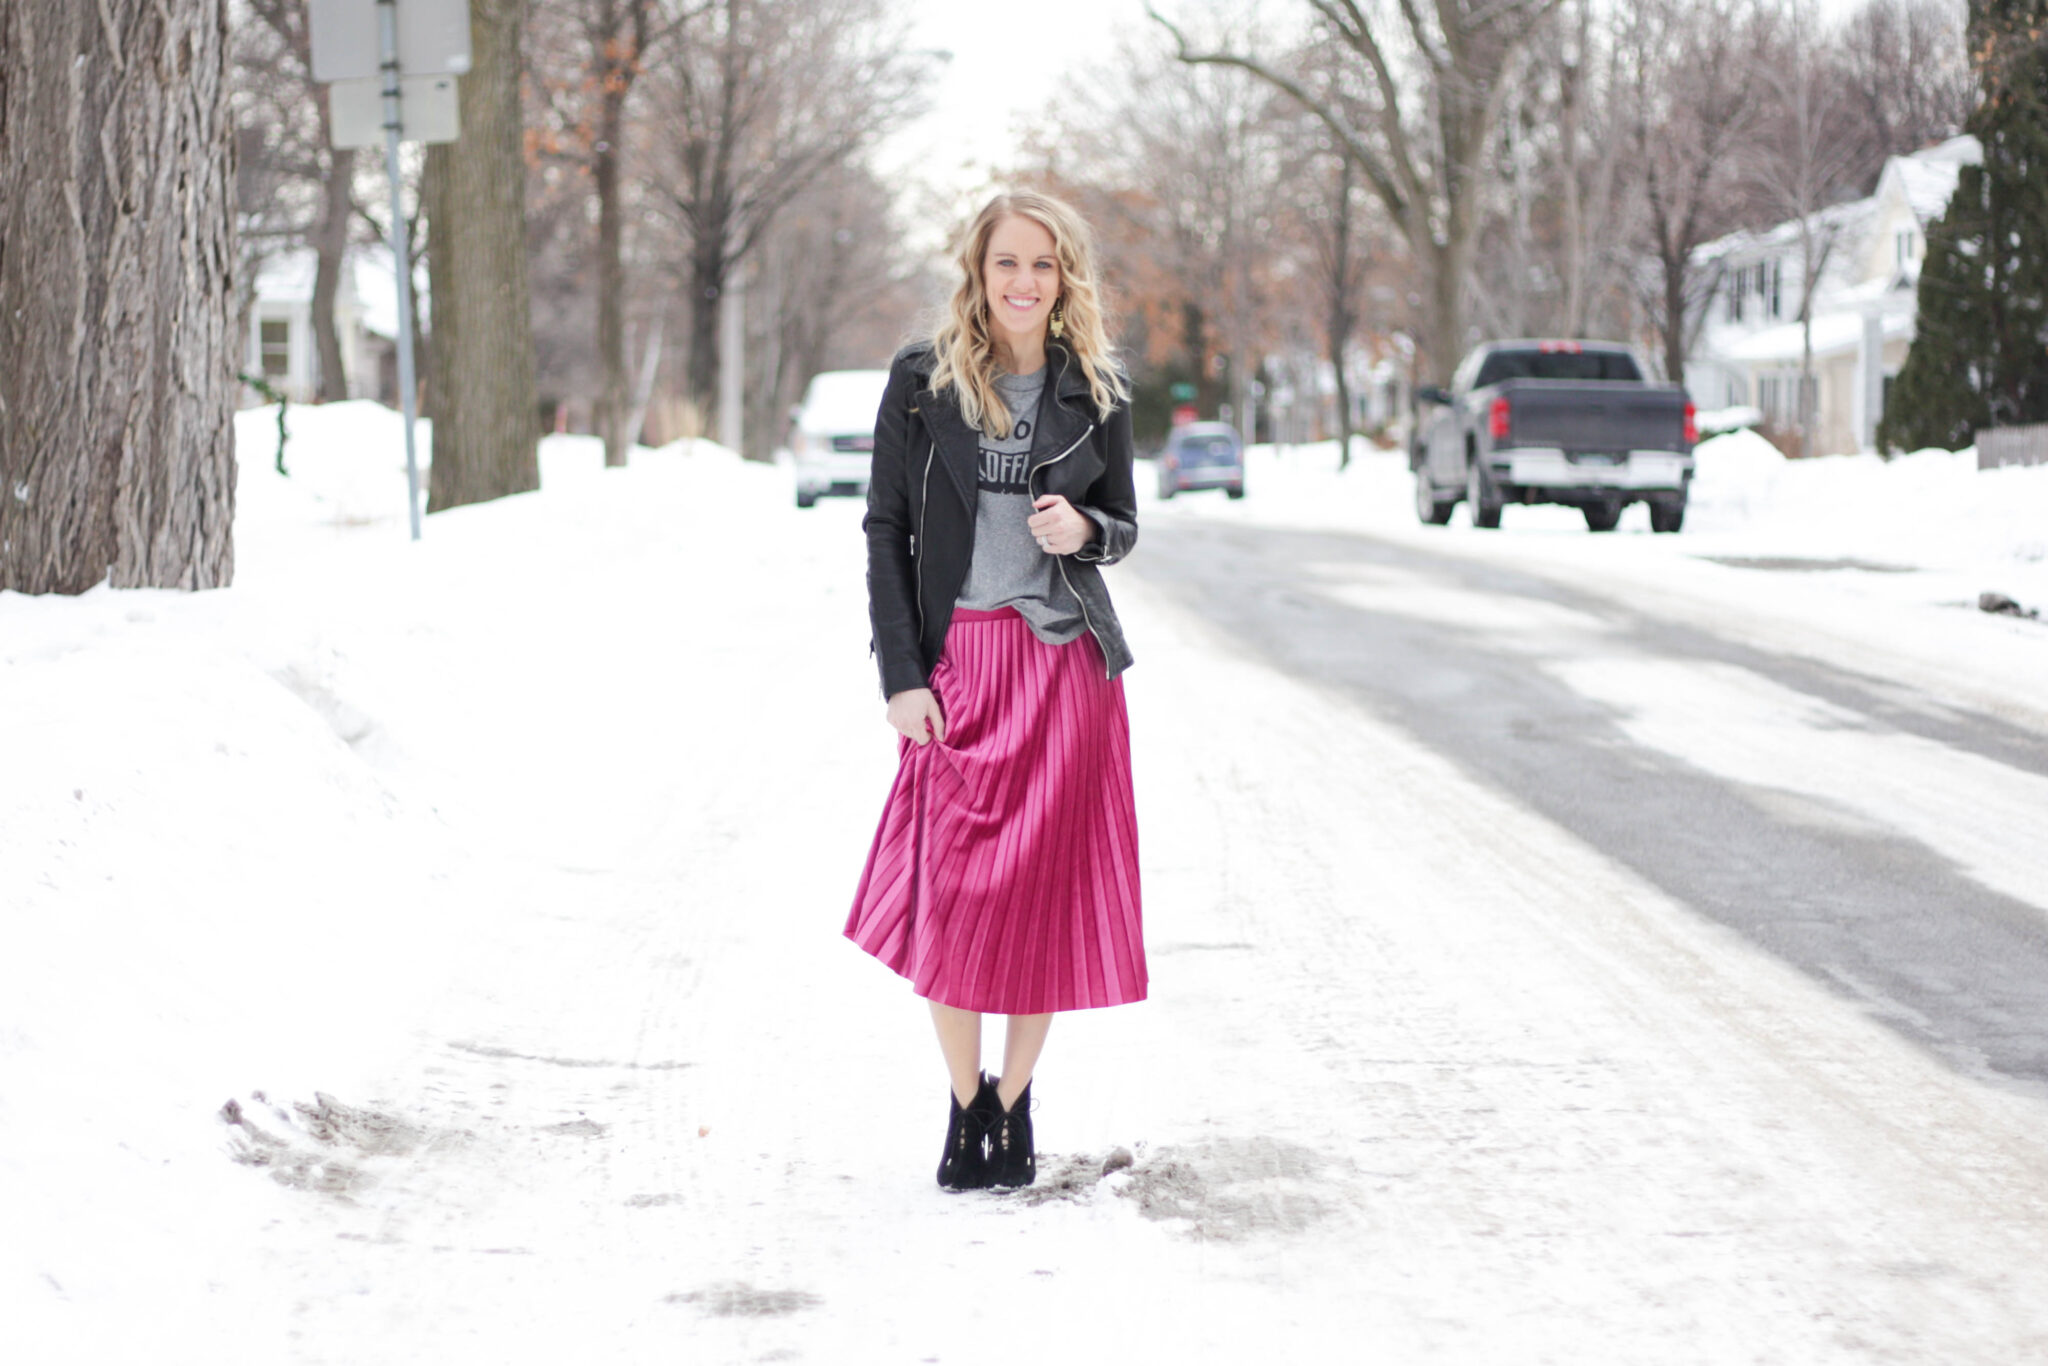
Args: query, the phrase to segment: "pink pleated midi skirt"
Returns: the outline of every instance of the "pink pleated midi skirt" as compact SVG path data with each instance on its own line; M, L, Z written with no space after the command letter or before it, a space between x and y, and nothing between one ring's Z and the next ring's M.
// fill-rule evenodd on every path
M947 722L945 742L900 742L900 764L844 931L848 938L913 984L917 994L949 1006L987 1013L1030 1014L1116 1005L1145 999L1147 984L1127 716L1121 680L1106 679L1101 651L1089 633L1063 646L1042 643L1014 610L955 611L931 683Z

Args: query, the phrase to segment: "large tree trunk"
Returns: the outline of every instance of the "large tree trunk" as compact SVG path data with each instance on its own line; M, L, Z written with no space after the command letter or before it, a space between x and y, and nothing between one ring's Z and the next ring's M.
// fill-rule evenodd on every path
M639 430L628 391L625 327L624 211L621 186L626 103L644 58L653 11L650 0L601 1L592 31L595 50L592 55L600 91L599 122L593 156L593 174L599 210L597 276L598 298L597 339L602 378L597 417L597 429L605 443L605 465L622 468Z
M1467 282L1465 272L1467 256L1444 243L1426 243L1426 249L1417 253L1426 264L1429 284L1427 334L1423 340L1427 382L1447 387L1463 354Z
M598 347L603 376L597 426L605 444L605 466L625 467L632 435L625 430L628 408L624 316L623 213L620 192L620 153L624 130L625 87L621 79L616 85L608 72L601 104L599 139L593 167L599 208L597 280L598 294Z
M472 68L459 82L461 139L428 149L422 193L429 222L429 269L434 346L430 399L434 416L429 512L539 488L538 430L524 215L525 168L519 87L523 0L471 0Z
M1661 315L1658 320L1658 329L1664 345L1664 377L1670 383L1682 383L1688 341L1685 325L1687 282L1691 252L1663 241L1660 235L1660 261L1662 273Z
M723 219L715 219L716 227L702 227L692 252L692 284L687 382L700 434L709 435L715 433L720 397L722 300L728 267Z
M1562 64L1558 73L1560 92L1559 130L1563 196L1565 289L1563 335L1570 338L1584 337L1586 311L1586 251L1580 140L1586 77L1582 66L1589 60L1591 23L1590 5L1579 5L1577 40L1572 59Z
M78 593L110 580L117 587L208 588L230 583L235 468L231 422L239 338L233 334L233 146L227 86L227 0L98 0L5 0L0 10L0 328L0 590Z
M317 263L311 309L311 324L318 350L320 375L319 394L322 401L338 401L348 399L348 383L336 314L336 303L347 254L353 202L354 149L333 149L330 153L327 179L323 189L323 215L313 234Z
M1348 468L1351 454L1352 418L1347 369L1348 344L1356 324L1353 292L1353 244L1354 210L1352 200L1354 165L1349 156L1338 156L1338 189L1332 222L1331 265L1331 292L1326 316L1328 349L1335 377L1340 471Z

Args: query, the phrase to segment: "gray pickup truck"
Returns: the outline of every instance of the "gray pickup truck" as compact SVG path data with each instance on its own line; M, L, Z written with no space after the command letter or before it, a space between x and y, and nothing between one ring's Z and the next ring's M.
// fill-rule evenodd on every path
M1526 340L1488 343L1472 351L1458 367L1449 391L1429 385L1415 391L1418 401L1438 408L1418 423L1410 449L1417 513L1425 523L1444 524L1459 501L1468 501L1474 526L1496 529L1507 503L1555 503L1580 507L1590 531L1611 531L1629 502L1646 501L1655 532L1680 531L1693 472L1694 409L1680 385L1647 382L1631 348L1618 343Z

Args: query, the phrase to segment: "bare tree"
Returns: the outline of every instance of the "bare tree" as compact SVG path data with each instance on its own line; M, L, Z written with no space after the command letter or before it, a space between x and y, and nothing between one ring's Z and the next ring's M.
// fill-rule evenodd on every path
M593 342L598 328L597 250L593 230L593 194L587 159L580 148L557 152L558 131L543 112L536 115L530 99L528 133L529 159L525 199L525 219L535 347L537 408L542 416L562 429L600 433L604 362ZM661 305L667 289L633 289L635 315ZM638 280L646 276L637 259L622 267ZM627 233L635 255L644 242L645 233Z
M1349 467L1353 432L1349 358L1363 319L1363 295L1370 258L1365 210L1360 203L1356 166L1352 159L1328 149L1305 160L1298 173L1287 178L1298 190L1293 207L1305 248L1304 276L1318 307L1322 347L1334 373L1336 421L1340 469Z
M1685 360L1720 277L1694 268L1695 249L1734 227L1739 216L1737 153L1756 125L1772 26L1756 0L1647 0L1635 8L1623 37L1635 77L1631 145L1640 168L1654 272L1647 305L1662 345L1664 375L1675 383L1683 378Z
M1817 387L1813 375L1812 334L1815 291L1850 221L1834 206L1858 194L1863 158L1848 84L1835 79L1834 44L1822 28L1809 0L1790 0L1772 59L1763 68L1769 73L1762 124L1742 162L1760 207L1777 219L1793 222L1799 247L1799 317L1802 343L1797 409L1800 455L1812 455L1816 448Z
M593 181L599 208L597 256L598 265L597 344L604 377L596 424L604 441L606 466L625 466L630 442L638 435L624 430L628 407L624 315L625 278L623 252L624 213L621 201L621 164L624 150L626 104L649 47L657 0L590 0L585 30L591 52L591 66L597 81L599 110L595 138L591 148Z
M1596 0L1569 0L1531 31L1529 55L1509 96L1495 150L1503 165L1494 178L1498 203L1482 230L1477 300L1488 334L1578 337L1625 334L1633 293L1622 285L1636 264L1642 208L1627 135L1630 105L1623 50L1610 22L1596 23Z
M825 369L882 368L909 333L933 286L919 260L906 260L898 245L902 235L890 230L894 214L889 187L863 165L851 161L831 169L789 204L766 234L753 262L754 281L747 294L745 456L766 459L785 425L785 415L811 376Z
M653 191L667 202L688 239L689 330L687 390L701 417L715 408L720 375L719 308L734 269L757 249L778 213L810 184L916 110L923 62L887 27L884 0L719 0L688 19L651 73L667 161L648 172Z
M1399 0L1400 26L1373 20L1356 0L1306 0L1323 29L1348 54L1337 81L1314 89L1306 77L1248 53L1197 50L1182 31L1148 6L1148 13L1172 33L1182 62L1240 66L1292 96L1323 120L1352 159L1426 274L1429 292L1427 352L1432 377L1446 382L1465 341L1470 273L1488 185L1488 147L1528 32L1560 0ZM1405 42L1411 78L1395 41Z
M433 146L427 152L421 195L431 230L428 257L435 362L428 378L429 408L435 417L428 510L437 511L539 487L534 355L524 214L526 169L519 85L524 0L470 0L472 67L459 83L461 139Z
M356 208L354 193L355 151L332 147L327 89L313 81L306 0L240 0L267 31L272 43L263 44L264 35L246 24L237 31L238 76L245 85L260 72L279 87L271 96L277 107L269 130L281 133L288 127L296 127L296 136L279 140L292 150L279 169L317 188L318 211L297 234L314 249L317 263L309 318L317 349L320 397L327 401L347 399L349 389L335 312Z
M1126 334L1144 340L1135 360L1160 369L1164 380L1194 383L1198 412L1245 420L1261 356L1278 336L1276 272L1300 265L1276 250L1276 221L1285 215L1289 147L1299 140L1299 119L1277 116L1273 92L1245 72L1219 66L1190 66L1139 51L1127 51L1114 61L1114 80L1086 81L1066 110L1061 136L1049 141L1033 180L1077 202L1093 222L1131 308ZM1165 431L1167 412L1163 397L1139 375L1133 415L1142 433Z
M1337 157L1337 182L1329 202L1329 213L1320 221L1327 230L1313 232L1319 273L1326 297L1325 338L1335 383L1340 470L1348 468L1351 456L1352 410L1349 377L1349 348L1359 324L1359 309L1366 259L1360 226L1361 219L1354 193L1356 167L1349 157Z
M595 263L595 341L600 374L594 424L605 442L605 464L623 467L636 433L625 430L631 407L627 374L625 237L627 218L625 162L629 145L628 106L653 48L708 7L709 0L674 11L661 0L539 0L533 15L537 41L530 45L536 68L545 68L548 59L569 60L566 48L575 47L573 76L555 77L543 70L536 84L552 106L552 125L567 132L568 146L551 149L574 160L597 204L596 234L589 252Z
M1975 104L1976 90L1966 51L1964 33L1966 6L1959 0L1868 0L1843 22L1830 44L1836 78L1857 112L1855 136L1866 189L1888 156L1905 154L1957 134Z
M322 155L317 124L308 110L303 66L273 28L256 20L243 0L230 0L230 102L236 132L237 304L236 333L246 339L248 318L261 268L268 257L302 243L318 212L317 187Z
M234 147L227 79L229 30L226 0L102 0L91 8L68 0L10 0L0 11L0 358L0 590L78 593L110 580L115 587L209 588L231 581L234 462L230 422L234 398Z

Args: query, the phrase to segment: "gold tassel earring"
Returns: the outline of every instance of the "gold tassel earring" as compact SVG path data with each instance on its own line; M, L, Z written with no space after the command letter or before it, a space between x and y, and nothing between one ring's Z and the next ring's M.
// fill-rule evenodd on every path
M1049 329L1052 337L1056 339L1062 338L1065 330L1064 307L1064 299L1057 300L1049 318Z

